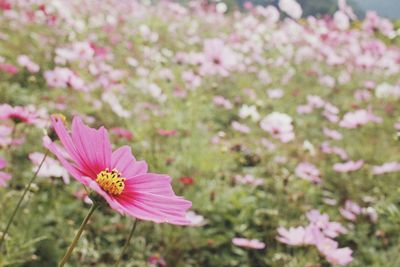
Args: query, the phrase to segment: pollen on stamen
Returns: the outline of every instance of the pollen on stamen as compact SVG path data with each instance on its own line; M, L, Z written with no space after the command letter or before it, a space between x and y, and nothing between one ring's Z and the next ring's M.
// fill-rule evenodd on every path
M120 173L115 169L114 169L110 172L108 168L106 170L102 171L98 174L97 175L96 181L104 191L108 192L110 194L115 196L120 195L123 191L125 187L125 182L126 178L122 178Z

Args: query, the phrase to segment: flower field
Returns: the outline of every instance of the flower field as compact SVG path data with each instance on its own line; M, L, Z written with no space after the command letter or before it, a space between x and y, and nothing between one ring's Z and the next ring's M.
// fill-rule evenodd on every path
M183 4L167 1L152 3L124 0L0 0L0 267L104 266L251 267L400 266L400 40L400 30L389 20L369 10L364 18L357 18L345 0L339 0L337 10L332 16L303 17L301 6L294 0L280 0L277 6L255 6L246 2L243 11L220 2L193 1Z

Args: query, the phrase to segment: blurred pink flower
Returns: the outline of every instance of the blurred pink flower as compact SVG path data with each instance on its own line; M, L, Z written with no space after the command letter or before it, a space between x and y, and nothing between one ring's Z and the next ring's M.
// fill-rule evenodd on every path
M171 186L171 180L169 176L147 172L147 164L143 161L137 161L132 154L130 147L126 146L121 147L113 152L108 137L107 131L102 127L97 130L84 125L79 117L74 118L72 124L72 134L70 135L59 117L52 116L52 125L72 161L68 161L53 142L46 143L47 148L56 155L58 159L73 177L83 184L102 196L113 209L121 213L143 220L148 220L158 223L167 223L185 225L190 223L186 218L186 210L191 207L191 202L175 195Z
M248 240L250 239L240 238L233 238L232 241L233 244L237 246L242 247L253 249L264 249L266 244L256 239Z
M259 178L254 178L254 176L253 176L249 174L243 176L241 175L236 175L235 177L235 181L240 184L250 184L255 186L259 186L263 184L264 184L264 180Z
M299 3L294 0L280 0L279 3L279 7L282 11L286 13L291 17L295 19L297 19L301 18L302 14L302 9Z
M245 134L250 133L250 129L247 125L239 123L240 122L234 121L233 121L231 125L233 129L237 131Z
M307 162L304 162L297 165L295 172L297 176L305 180L307 180L316 183L322 183L320 171L316 168L316 166L312 164Z
M218 106L221 106L228 110L232 109L233 107L232 103L227 99L222 96L215 96L213 99L214 104Z
M364 162L363 160L360 160L356 161L350 161L343 163L335 163L333 167L334 171L343 173L355 171L359 169L363 166Z
M396 162L387 162L380 166L373 166L373 167L372 171L374 175L378 175L395 172L400 172L400 163Z
M128 141L131 141L133 139L133 135L131 131L127 129L119 127L114 127L113 129L112 127L110 131L117 136L123 138Z
M164 136L176 136L178 132L176 131L178 130L172 129L173 130L163 129L158 129L157 132L159 135Z
M65 88L70 87L76 90L81 91L87 91L85 84L86 83L71 70L69 68L61 67L57 67L53 70L49 70L44 73L45 78L48 85L48 86L58 88Z
M339 265L344 266L352 262L354 260L353 259L351 255L353 251L349 248L348 247L342 248L338 248L338 243L330 238L322 237L318 239L317 240L316 245L321 254L325 257L328 262L335 265Z
M0 125L0 147L2 147L10 145L12 142L11 134L13 130L11 129L13 128L4 125Z
M353 112L349 112L345 114L343 118L340 122L339 125L344 128L348 128L351 129L359 127L366 124L370 122L381 123L382 119L374 115L370 112L364 109L360 109L362 110L357 110Z
M59 164L59 162L54 159L50 157L46 157L46 158L38 174L39 177L61 177L63 180L65 184L69 184L70 181L68 173L66 169ZM32 172L36 172L44 156L44 154L39 152L29 153L29 158L32 162L34 165Z
M323 130L324 135L334 140L341 140L342 138L342 134L339 132L335 130L332 130L328 128L324 127Z
M343 31L348 30L348 29L350 26L350 22L349 18L345 13L345 12L338 10L340 11L336 11L334 15L334 21L336 28Z
M292 118L286 114L277 112L273 112L262 119L260 123L261 128L265 131L269 133L275 138L280 140L281 142L286 143L295 139L295 135L293 131Z
M28 108L27 107L17 106L13 107L7 104L2 104L4 105L0 105L0 120L4 120L8 119L12 120L16 123L20 123L35 124L37 121L37 114Z
M17 61L19 65L26 68L29 72L33 73L37 73L40 69L39 65L35 63L26 55L20 55L19 57L18 55Z
M236 63L236 56L234 52L225 44L223 40L219 39L208 39L204 41L204 49L203 51L204 55L204 59L201 66L200 72L204 75L215 75L217 74L223 76L228 76L229 72L232 70Z
M6 182L11 179L11 174L4 172L0 171L0 187L4 187L6 186ZM7 163L4 159L0 157L0 170L6 167Z
M11 64L3 63L0 62L0 72L3 72L11 74L16 74L18 71L17 67Z
M299 227L293 228L295 227L290 227L288 230L283 227L279 227L277 230L279 234L277 238L277 240L288 245L295 246L300 246L308 244L305 242L306 236L306 229L303 227Z

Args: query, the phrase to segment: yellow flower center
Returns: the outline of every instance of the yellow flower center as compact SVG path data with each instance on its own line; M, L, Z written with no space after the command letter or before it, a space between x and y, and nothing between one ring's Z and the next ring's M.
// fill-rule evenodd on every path
M108 168L106 170L102 171L98 174L97 175L96 181L100 186L101 188L110 194L116 196L120 195L123 191L125 187L125 183L126 178L122 178L120 173L115 169L114 169L110 172Z

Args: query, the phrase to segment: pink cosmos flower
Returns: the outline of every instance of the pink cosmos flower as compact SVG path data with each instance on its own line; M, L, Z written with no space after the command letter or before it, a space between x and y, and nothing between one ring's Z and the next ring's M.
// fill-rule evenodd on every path
M363 166L364 162L363 160L359 160L357 161L350 161L343 163L338 163L334 164L333 169L334 171L344 173L355 171L359 169Z
M176 136L178 134L177 130L173 129L172 130L164 129L158 129L157 132L159 135L164 136Z
M302 162L304 163L300 163L296 168L295 172L297 176L305 180L312 181L310 182L320 183L322 182L321 177L320 171L316 168L316 166L312 164L307 162Z
M295 135L293 132L292 118L286 114L277 112L273 112L262 119L260 123L261 128L265 131L271 134L274 138L279 139L280 139L281 142L286 143L295 139Z
M370 112L366 110L363 109L352 112L349 112L345 114L343 118L340 122L339 125L342 127L352 129L359 127L366 124L370 122L381 123L382 119L374 115Z
M7 104L2 104L4 105L0 105L0 119L4 120L8 119L12 120L16 123L21 123L19 122L30 124L35 124L37 120L37 114L33 112L29 109L25 107L19 106L17 106L13 107Z
M217 39L209 39L204 41L204 60L202 64L200 72L204 75L214 75L218 74L222 76L228 76L231 69L232 70L236 63L236 54L225 44L223 40Z
M232 109L233 108L233 104L227 99L222 96L215 96L213 99L214 104L218 106L221 106L228 110Z
M31 60L28 56L24 55L20 55L19 57L18 55L17 61L19 65L26 68L29 72L34 73L38 72L40 69L39 65L38 65Z
M108 132L102 127L96 130L85 125L78 116L73 119L71 136L67 131L61 119L55 115L51 119L53 127L69 156L72 160L68 160L57 147L53 141L46 144L47 148L51 151L74 178L97 193L105 199L110 207L121 213L143 220L148 220L158 223L168 223L182 225L186 225L190 223L186 218L186 210L191 207L191 202L175 195L171 186L171 178L167 175L148 173L146 161L136 161L129 146L122 146L113 152L108 137Z
M346 160L348 159L348 155L346 151L342 148L330 145L329 142L326 141L321 144L321 151L326 154L335 154L339 156L342 160Z
M39 177L61 177L63 180L65 184L69 184L70 181L68 173L65 168L60 165L59 162L54 159L50 157L46 157L46 158L38 174ZM36 172L44 156L44 154L39 152L29 153L29 158L32 162L34 164L33 171L34 172Z
M233 121L231 125L233 129L239 132L247 134L248 133L250 133L250 129L247 125L239 123L240 122L234 121Z
M395 172L400 172L400 163L396 162L389 162L384 164L380 166L374 166L372 171L374 175L378 175Z
M235 176L235 181L240 184L250 184L256 186L258 186L264 184L264 180L259 178L254 178L254 176L248 174L244 176L238 175Z
M149 256L148 261L149 264L151 265L164 267L168 265L167 264L163 257L162 256L158 254L154 254L154 255Z
M295 19L299 19L302 15L302 9L299 3L294 0L280 0L279 3L279 8L286 13L291 17Z
M118 127L116 127L111 129L111 132L117 136L123 138L128 141L131 141L133 139L133 135L132 132L127 129Z
M11 74L16 74L18 71L17 67L13 66L15 65L4 63L0 63L0 72L3 72Z
M306 229L303 227L299 227L293 228L295 227L290 227L288 230L283 227L279 227L277 230L279 235L281 235L277 237L277 240L288 245L295 246L301 246L306 244L305 240L306 238Z
M331 264L344 266L352 262L353 259L351 255L353 251L351 249L347 247L343 248L338 248L338 243L330 238L322 237L318 239L317 240L316 245L321 254L325 256L326 260L331 263Z
M4 187L6 186L6 182L11 179L11 174L4 172L0 171L0 187ZM0 157L0 170L6 167L7 163L4 159Z
M242 247L253 249L264 249L266 244L256 239L248 240L250 239L240 238L233 238L232 241L233 244L237 246Z
M44 75L47 83L50 87L61 88L65 88L70 87L76 90L81 91L87 91L84 81L71 70L68 68L61 67L57 67L53 70L45 71Z
M358 215L361 214L362 210L360 206L356 203L350 200L346 200L344 208L340 208L339 211L343 217L351 221L355 221Z
M342 134L339 132L335 130L332 130L328 128L324 127L323 130L324 135L334 140L341 140L342 138Z

